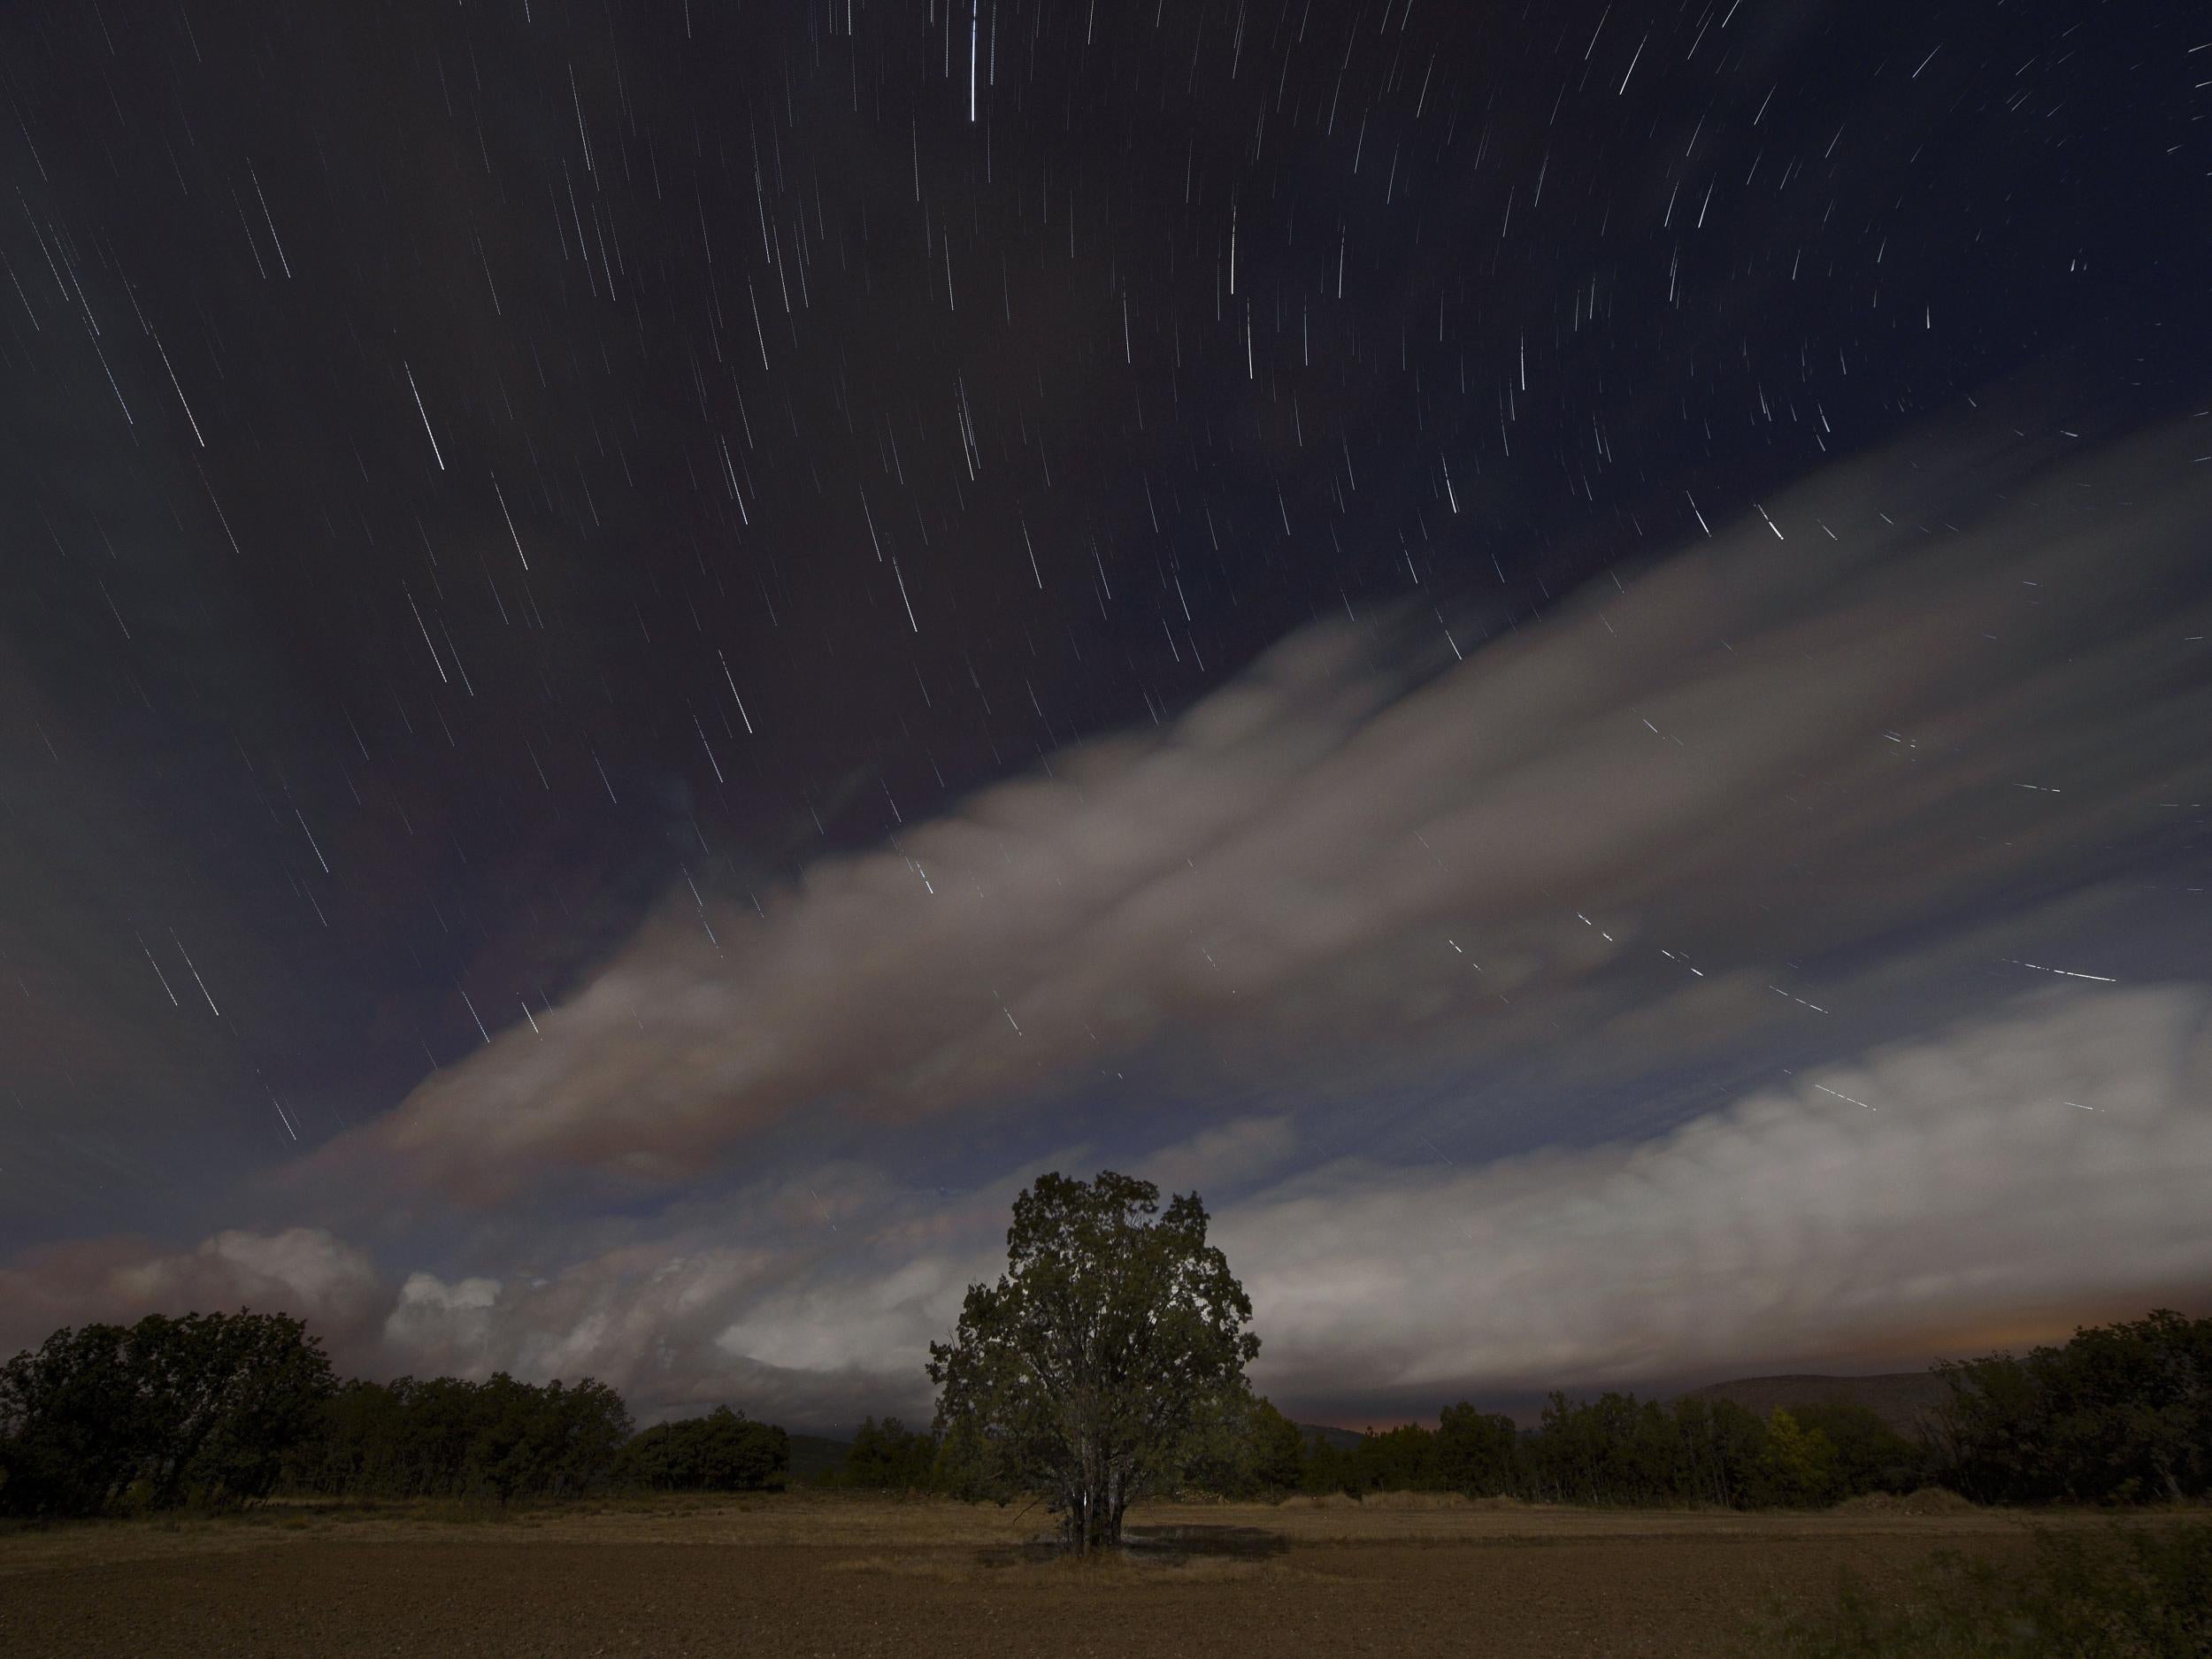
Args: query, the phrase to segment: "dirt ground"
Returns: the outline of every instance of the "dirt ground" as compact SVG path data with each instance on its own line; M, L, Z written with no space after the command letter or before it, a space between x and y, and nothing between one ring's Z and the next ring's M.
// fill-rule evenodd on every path
M1272 1506L1162 1506L1132 1513L1141 1554L1098 1563L1037 1558L1042 1517L984 1507L793 1494L757 1499L622 1503L491 1517L434 1506L273 1506L237 1519L87 1525L0 1535L0 1652L13 1655L1438 1655L1609 1659L1724 1654L1770 1595L1828 1595L1846 1566L1876 1588L1899 1589L1936 1548L2016 1558L2030 1549L2024 1517L1985 1512L1769 1515L1472 1507L1415 1499ZM2036 1525L2100 1525L2095 1517L2043 1517Z

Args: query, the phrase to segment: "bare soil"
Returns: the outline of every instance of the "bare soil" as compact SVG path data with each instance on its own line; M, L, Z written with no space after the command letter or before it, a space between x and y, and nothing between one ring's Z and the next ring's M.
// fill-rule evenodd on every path
M2028 1553L2028 1525L2101 1525L2098 1517L1859 1510L1786 1515L1594 1510L1389 1499L1248 1506L1159 1506L1132 1513L1136 1553L1090 1563L1046 1557L1032 1546L1042 1517L986 1506L793 1494L764 1499L624 1503L495 1516L438 1506L270 1506L242 1518L74 1525L0 1535L0 1652L13 1655L1442 1655L1547 1659L1722 1655L1746 1636L1746 1620L1775 1597L1828 1597L1845 1567L1878 1589L1899 1590L1937 1548L2008 1559Z

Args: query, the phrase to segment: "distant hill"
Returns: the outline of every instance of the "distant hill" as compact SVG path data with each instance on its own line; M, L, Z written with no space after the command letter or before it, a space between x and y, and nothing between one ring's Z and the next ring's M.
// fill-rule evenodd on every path
M1809 1404L1845 1403L1864 1406L1901 1433L1911 1437L1948 1393L1940 1379L1930 1371L1860 1376L1786 1375L1728 1380L1686 1391L1683 1397L1727 1400L1763 1416L1778 1407L1786 1409Z
M1295 1424L1302 1440L1309 1442L1317 1438L1339 1450L1357 1448L1363 1437L1359 1432L1333 1426L1305 1424Z

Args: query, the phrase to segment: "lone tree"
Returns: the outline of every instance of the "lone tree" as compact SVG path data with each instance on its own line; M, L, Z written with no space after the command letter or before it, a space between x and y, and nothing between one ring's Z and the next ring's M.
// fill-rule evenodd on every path
M1048 1172L1016 1200L1008 1239L1010 1268L995 1286L970 1286L954 1342L932 1345L928 1375L940 1387L936 1427L979 1440L1002 1479L1048 1494L1071 1546L1083 1553L1119 1541L1125 1509L1133 1495L1175 1480L1193 1457L1252 1407L1243 1368L1258 1352L1248 1298L1218 1248L1206 1244L1208 1216L1196 1193L1174 1197L1161 1216L1156 1185L1105 1171L1089 1184Z

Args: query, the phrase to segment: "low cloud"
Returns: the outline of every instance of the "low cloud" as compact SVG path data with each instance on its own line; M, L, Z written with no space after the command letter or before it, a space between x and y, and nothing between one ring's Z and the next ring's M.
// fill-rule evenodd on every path
M1867 1356L1914 1366L1997 1324L2060 1334L2075 1310L2124 1317L2212 1274L2212 1233L2201 1225L2201 1196L2212 1179L2212 993L2186 987L2052 991L1923 1040L1892 1044L1701 1116L1660 1139L1532 1154L1463 1171L1338 1160L1216 1208L1215 1234L1251 1292L1264 1347L1255 1380L1277 1397L1320 1414L1346 1401L1396 1401L1422 1414L1460 1396L1516 1398L1553 1385L1626 1386L1688 1372ZM926 1412L926 1347L951 1330L966 1285L1002 1271L1004 1219L1027 1169L947 1209L918 1194L890 1194L846 1247L804 1259L753 1260L750 1279L712 1256L657 1257L649 1246L502 1303L508 1363L589 1354L593 1369L656 1397L707 1400L724 1388L814 1423L884 1408ZM1286 1127L1257 1120L1164 1148L1141 1166L1156 1177L1249 1177L1248 1167L1216 1161L1233 1143L1286 1156ZM1053 1161L1071 1174L1094 1173L1080 1151Z
M491 1202L560 1166L678 1183L734 1141L804 1110L905 1123L1048 1093L1111 1059L1165 1043L1210 1047L1257 1071L1496 1054L1601 1018L1651 1043L1625 1070L1779 1016L1762 1001L1780 962L1874 941L2130 838L2154 837L2212 723L2201 584L2192 576L2212 481L2166 434L2050 473L2042 450L1999 436L1934 441L1824 472L1733 528L1561 609L1424 677L1407 660L1448 654L1440 629L1321 626L1292 639L1161 733L1116 737L1052 757L1048 776L996 786L877 854L822 861L757 914L679 895L568 1002L427 1080L388 1118L326 1150L326 1169L374 1155L453 1194Z
M57 1327L103 1321L124 1322L152 1311L171 1314L246 1309L304 1317L334 1351L358 1354L372 1338L390 1298L370 1255L319 1228L297 1227L270 1234L227 1229L181 1252L165 1251L145 1240L125 1238L79 1241L27 1252L0 1272L0 1349L32 1345Z
M1905 1355L1912 1366L1973 1332L2012 1319L2054 1331L2054 1311L2093 1308L2123 1317L2212 1278L2212 1230L2204 1224L2202 1194L2212 1188L2212 994L2193 987L2049 993L1931 1038L1886 1046L1698 1118L1657 1140L1528 1155L1465 1171L1386 1170L1350 1160L1312 1171L1225 1216L1218 1233L1260 1310L1264 1381L1293 1398L1404 1398L1432 1409L1463 1392L1522 1394L1561 1383L1611 1384L1839 1356Z
M1917 1365L1935 1353L1978 1352L1993 1328L2017 1340L2062 1336L2073 1317L2129 1317L2212 1278L2201 1199L2212 1179L2212 991L2194 987L2054 989L1924 1039L1886 1045L1701 1116L1659 1139L1529 1154L1463 1171L1336 1160L1216 1208L1215 1235L1251 1293L1263 1347L1254 1380L1279 1402L1311 1416L1383 1408L1422 1416L1456 1398L1517 1399L1548 1386L1638 1386L1695 1371L1739 1373L1806 1359ZM121 1245L57 1252L0 1276L0 1302L24 1289L112 1316L252 1300L339 1324L335 1357L360 1372L602 1378L648 1417L729 1402L796 1427L838 1429L885 1409L927 1417L926 1344L950 1333L967 1285L1002 1272L1008 1206L1037 1170L1029 1165L948 1202L879 1180L839 1225L734 1242L741 1222L626 1244L543 1275L442 1277L419 1270L389 1289L357 1251L319 1232L221 1235L182 1255L129 1256ZM1286 1126L1257 1118L1162 1148L1138 1167L1171 1179L1249 1175L1232 1149L1289 1156ZM1076 1147L1048 1164L1087 1178L1094 1160Z

